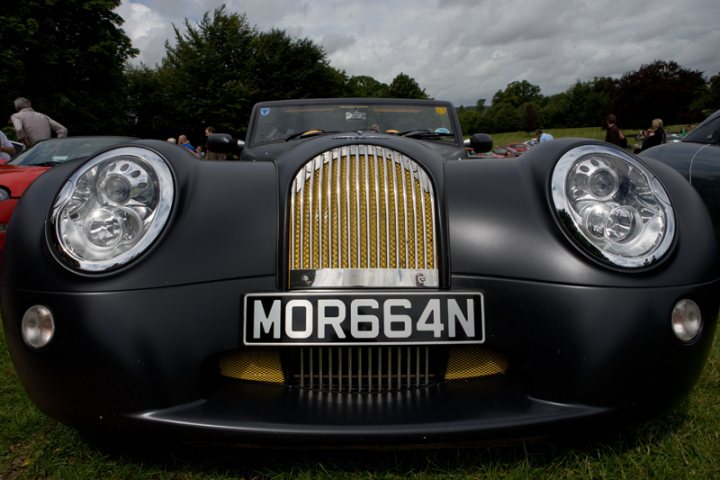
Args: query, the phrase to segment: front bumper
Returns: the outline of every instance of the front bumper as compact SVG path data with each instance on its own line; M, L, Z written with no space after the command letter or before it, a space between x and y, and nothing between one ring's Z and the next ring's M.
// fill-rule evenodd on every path
M482 291L485 297L487 345L510 357L510 367L505 375L476 380L447 382L410 392L341 394L306 391L289 387L219 379L216 355L242 349L242 298L246 292L275 291L275 277L269 277L130 291L86 293L50 293L2 289L4 327L11 355L21 380L35 403L44 411L66 423L92 429L172 429L185 436L240 442L279 442L302 438L315 443L393 443L440 442L476 438L541 433L581 421L621 414L648 416L668 409L689 392L703 368L714 336L718 311L717 283L660 288L618 288L579 286L468 276L453 276L453 289ZM35 304L44 304L54 313L57 331L51 344L36 352L25 345L19 331L23 311ZM669 319L674 303L688 297L700 305L705 323L697 341L685 345L673 336Z

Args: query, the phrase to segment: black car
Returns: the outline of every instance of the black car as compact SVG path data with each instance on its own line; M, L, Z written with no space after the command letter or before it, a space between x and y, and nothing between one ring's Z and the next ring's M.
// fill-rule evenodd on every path
M518 157L469 159L453 105L432 100L328 99L259 103L254 109L244 143L222 133L209 138L209 150L239 154L240 161L208 162L161 141L133 141L105 149L86 161L62 164L37 179L21 199L9 228L0 288L3 323L12 360L29 395L41 409L69 425L105 432L171 432L178 438L278 445L422 444L553 433L556 429L650 417L670 408L689 393L703 368L714 336L719 305L717 248L711 220L698 193L675 171L651 159L644 160L602 142L580 139L558 139L538 145ZM469 143L480 153L493 148L488 136L474 135Z
M668 165L679 172L700 194L705 201L715 224L720 239L720 109L707 118L679 142L670 142L654 147L642 152L641 156L656 159Z

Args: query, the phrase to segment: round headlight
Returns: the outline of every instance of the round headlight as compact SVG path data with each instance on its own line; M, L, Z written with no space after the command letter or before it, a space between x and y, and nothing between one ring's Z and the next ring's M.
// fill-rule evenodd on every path
M51 218L54 234L55 249L62 261L71 267L90 272L101 272L120 267L140 255L157 237L169 218L174 196L174 183L170 168L164 159L153 151L138 147L120 147L103 153L85 163L70 178L56 199Z
M565 228L581 247L594 257L612 265L625 268L638 268L651 265L665 255L672 246L675 232L675 222L673 209L667 193L659 181L647 167L634 157L619 150L601 145L584 145L566 152L556 164L551 180L552 198L556 210Z

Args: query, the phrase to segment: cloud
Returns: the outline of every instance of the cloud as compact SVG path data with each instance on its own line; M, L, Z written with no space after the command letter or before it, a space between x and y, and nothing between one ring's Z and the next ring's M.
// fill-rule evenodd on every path
M400 72L412 76L431 97L449 100L457 104L472 105L480 98L489 99L513 81L525 80L540 87L545 96L565 91L577 81L589 81L596 77L617 77L657 60L675 61L685 68L702 71L708 76L720 72L720 58L713 49L720 44L720 15L715 0L656 1L634 0L598 2L587 0L504 0L425 0L366 1L348 0L179 0L124 0L117 11L126 21L124 28L141 54L135 61L153 65L164 56L164 41L174 39L172 24L184 29L184 21L197 22L203 14L225 4L227 12L245 13L249 23L262 31L279 28L296 38L307 38L323 48L331 65L351 75L368 75L387 84Z

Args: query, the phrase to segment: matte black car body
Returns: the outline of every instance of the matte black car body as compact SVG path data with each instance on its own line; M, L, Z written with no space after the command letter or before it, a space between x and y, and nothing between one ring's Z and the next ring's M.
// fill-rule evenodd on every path
M1 285L3 320L9 350L23 385L40 409L68 424L100 431L171 431L185 438L247 443L291 444L299 440L324 445L353 444L431 443L546 433L586 421L646 417L667 410L690 391L704 366L713 338L718 307L718 259L712 224L699 196L679 174L661 163L646 161L672 200L676 225L674 242L660 260L636 269L614 267L597 260L571 237L552 205L549 179L558 159L577 147L613 148L587 139L562 139L538 145L517 158L468 159L451 105L440 102L342 99L348 105L432 105L454 122L451 141L426 133L414 138L364 129L326 133L314 131L307 138L246 145L240 162L203 162L164 142L148 140L124 144L158 154L170 167L175 195L167 222L153 244L127 264L101 272L81 271L59 257L51 212L56 199L80 164L62 164L38 179L25 194L9 227ZM305 171L312 175L333 160L322 156L334 149L392 152L415 161L403 174L411 177L417 165L428 174L434 193L437 286L427 287L419 274L400 287L298 286L311 278L295 278L290 241L293 180ZM319 361L330 375L299 382L299 345L244 346L245 302L260 295L291 295L296 299L331 297L338 303L371 296L379 301L422 294L439 298L458 293L483 296L483 343L422 345L419 351L411 342L375 347L349 345L351 353L332 345L306 347L339 355L314 357L302 368L315 369ZM22 318L33 305L45 305L54 316L54 337L43 348L31 348L22 337ZM681 342L671 328L672 308L683 298L698 304L704 323L693 341ZM368 350L382 367L373 379L353 372L369 361L352 353ZM272 374L245 371L237 355L255 355L249 363ZM435 376L425 383L414 374L426 363ZM339 189L354 173L340 169L336 171ZM294 103L259 104L254 115L266 109ZM465 373L479 364L490 369L476 373ZM304 101L302 105L329 105L328 101ZM422 385L401 386L410 377Z

